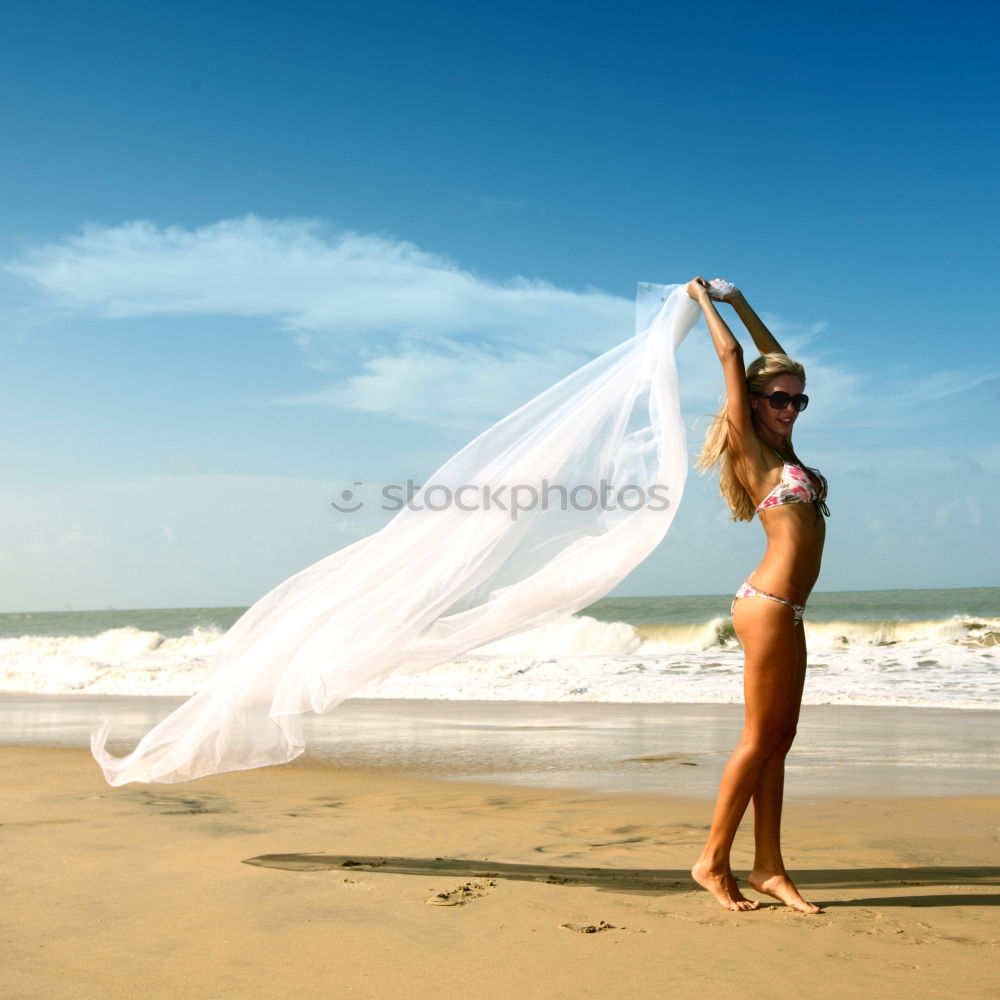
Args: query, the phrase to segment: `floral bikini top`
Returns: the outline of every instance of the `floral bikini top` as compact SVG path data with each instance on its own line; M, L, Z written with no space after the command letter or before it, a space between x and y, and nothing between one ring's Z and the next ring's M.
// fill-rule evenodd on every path
M783 469L778 483L754 510L758 513L768 508L791 503L812 503L815 507L818 519L821 514L829 516L829 509L825 501L828 494L828 481L818 470L798 465L783 459ZM817 489L809 473L813 474L820 484Z

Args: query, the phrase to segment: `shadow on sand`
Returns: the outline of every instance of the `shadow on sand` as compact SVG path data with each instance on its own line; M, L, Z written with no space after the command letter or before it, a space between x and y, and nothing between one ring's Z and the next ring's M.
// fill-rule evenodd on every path
M489 878L539 882L551 884L588 886L604 891L658 895L697 888L686 870L626 869L519 864L444 858L414 858L316 854L269 854L245 859L244 864L292 871L349 870L413 875L464 878ZM1000 867L936 867L806 870L797 870L792 874L799 888L868 891L882 889L973 886L979 888L1000 886ZM828 903L834 906L1000 906L1000 893L906 894Z

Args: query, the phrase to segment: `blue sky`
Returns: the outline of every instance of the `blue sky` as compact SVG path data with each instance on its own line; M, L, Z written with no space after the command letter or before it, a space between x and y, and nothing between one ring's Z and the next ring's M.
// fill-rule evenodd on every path
M807 369L813 402L795 432L799 453L832 479L829 546L820 590L997 585L1000 361L995 314L997 207L997 13L986 5L949 11L923 4L752 5L594 4L54 4L9 8L0 47L0 123L7 153L0 162L0 404L3 413L5 487L0 496L0 609L248 604L290 573L385 523L372 502L357 516L338 516L328 502L357 481L372 498L381 484L422 479L491 421L630 334L634 283L721 274L737 282ZM693 476L673 530L619 593L728 592L745 576L763 549L759 527L730 525L712 484ZM722 384L703 330L682 347L685 410L691 420L713 409Z

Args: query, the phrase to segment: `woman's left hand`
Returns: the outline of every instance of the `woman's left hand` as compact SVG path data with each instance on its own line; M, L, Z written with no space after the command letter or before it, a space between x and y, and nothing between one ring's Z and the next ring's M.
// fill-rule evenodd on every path
M712 297L719 301L725 302L731 304L739 298L741 293L736 286L722 278L715 278L712 283L722 283L727 290L720 295L717 291L712 293Z

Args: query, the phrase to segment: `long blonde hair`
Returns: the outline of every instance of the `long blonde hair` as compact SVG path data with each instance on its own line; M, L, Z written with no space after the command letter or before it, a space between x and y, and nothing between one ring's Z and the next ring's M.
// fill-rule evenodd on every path
M727 406L725 401L714 416L705 437L704 444L695 464L702 473L709 473L718 466L720 492L730 508L734 521L749 521L753 519L755 510L753 501L737 476L729 450L729 427L727 417ZM770 378L782 374L790 374L800 378L804 389L806 380L805 371L801 364L782 353L769 353L758 357L747 367L746 374L748 388L751 393L762 392Z

